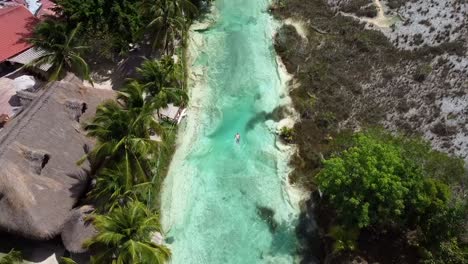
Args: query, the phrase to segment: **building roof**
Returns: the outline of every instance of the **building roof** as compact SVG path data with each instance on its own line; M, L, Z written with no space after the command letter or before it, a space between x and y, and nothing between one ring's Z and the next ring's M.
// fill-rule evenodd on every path
M15 95L16 95L16 91L15 87L14 82L12 79L4 78L0 78L0 115L5 114L12 118L15 113L15 108L10 102Z
M0 133L0 229L27 237L42 240L49 239L61 233L73 210L86 188L89 179L84 169L77 166L76 162L85 154L84 145L92 146L93 139L86 137L81 123L92 117L98 104L105 100L114 97L114 91L100 90L83 86L71 80L52 83L45 89L15 118L10 121Z
M0 63L31 47L32 45L23 40L30 35L32 27L38 20L29 12L27 8L21 5L8 7L0 9Z
M56 6L57 5L53 2L49 0L41 0L42 5L39 11L38 16L41 17L45 15L49 15L54 16L55 14L54 10L53 10Z
M181 119L183 118L184 112L185 111L182 107L178 106L173 105L175 104L169 103L166 108L159 109L159 113L160 117L169 119L173 122L178 123L176 124L180 123Z
M65 224L61 236L64 245L67 250L73 253L84 253L88 249L83 246L85 242L94 237L98 233L94 226L88 218L93 211L94 213L94 208L88 205L84 205L84 206L74 209L71 214L68 220Z
M32 47L22 52L17 55L10 58L7 60L9 61L25 65L29 64L29 63L38 58L46 53L47 52L43 50L35 47ZM39 67L42 71L47 72L50 68L53 65L46 63L39 66Z
M50 15L54 17L55 13L53 9L56 7L56 4L50 0L0 0L0 8L5 7L21 5L25 6L32 14L38 17L42 17L46 15Z
M14 0L16 3L24 5L33 15L36 15L41 8L42 5L41 1L35 0Z

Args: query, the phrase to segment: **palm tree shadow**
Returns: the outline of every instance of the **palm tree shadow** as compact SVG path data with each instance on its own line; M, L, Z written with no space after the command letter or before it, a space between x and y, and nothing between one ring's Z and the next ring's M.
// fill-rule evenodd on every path
M56 237L50 240L46 241L39 241L27 239L22 237L11 234L5 233L0 232L0 253L8 253L11 249L20 250L22 254L24 260L29 261L35 263L43 262L44 261L54 254L58 261L60 256L64 253L65 250L62 245L60 237Z
M23 32L17 33L18 37L16 44L29 44L29 43L28 39L32 37L34 30L36 26L39 22L39 19L33 16L26 19L25 30L26 28L25 32Z
M148 45L142 45L141 47L129 52L130 53L120 56L116 55L114 58L110 59L103 58L91 53L87 55L87 59L91 68L93 78L95 82L100 83L105 82L110 80L111 85L113 90L119 90L126 84L128 79L133 79L137 77L136 67L139 67L146 57L150 57L151 53L151 47Z

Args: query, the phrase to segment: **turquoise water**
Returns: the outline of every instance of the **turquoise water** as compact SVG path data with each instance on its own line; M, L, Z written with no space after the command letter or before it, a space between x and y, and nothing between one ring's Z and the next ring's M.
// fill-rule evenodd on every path
M289 154L280 150L273 132L277 127L275 121L265 119L265 113L270 113L287 99L284 93L284 81L278 68L272 42L275 23L267 12L268 1L256 0L217 0L211 26L205 30L193 31L191 52L192 66L191 101L186 122L181 128L178 148L171 165L170 171L164 186L162 199L163 225L167 232L167 241L173 253L172 264L249 263L293 263L296 247L294 224L297 212L289 198L285 181L289 169L287 165ZM240 144L235 143L234 137L237 132L241 135Z

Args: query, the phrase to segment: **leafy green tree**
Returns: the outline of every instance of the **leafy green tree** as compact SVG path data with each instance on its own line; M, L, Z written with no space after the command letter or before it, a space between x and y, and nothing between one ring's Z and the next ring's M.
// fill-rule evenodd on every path
M28 40L35 46L47 50L53 50L55 44L60 43L65 43L67 39L67 33L69 30L66 24L56 19L49 18L42 21L36 25L33 32L33 36Z
M74 73L86 80L91 81L89 74L89 68L87 62L79 55L86 47L77 45L76 34L79 29L80 25L78 26L66 35L62 33L64 28L60 23L56 25L50 21L40 24L30 40L31 43L43 49L45 53L25 66L38 68L43 65L49 64L52 67L48 70L51 72L50 79L51 81L61 79L69 71Z
M446 243L459 235L459 230L463 230L463 222L466 215L466 203L453 196L447 183L454 182L453 178L457 179L464 174L464 169L457 159L434 151L424 142L418 139L396 136L380 131L366 131L340 141L337 145L343 146L345 150L339 151L323 162L323 168L317 176L318 185L323 194L324 201L335 209L336 217L334 224L346 230L358 230L369 227L376 229L419 230L416 244L421 246L431 251L436 251L441 243ZM349 239L341 239L343 232L335 232L336 241L341 243L340 248L349 248ZM444 171L444 168L449 164L457 167ZM441 161L445 164L437 164Z
M188 98L186 91L182 87L181 81L183 72L182 67L169 56L165 56L160 60L145 60L140 67L136 69L140 77L137 82L141 83L155 104L157 109L165 107L170 103L178 105L185 103Z
M294 138L294 128L289 127L285 126L281 128L279 136L286 142L289 143L293 142Z
M437 250L432 253L428 253L429 256L424 260L423 259L422 263L427 264L463 264L468 263L468 247L465 245L463 249L460 245L462 244L455 238L450 239L441 243Z
M154 110L155 106L150 103L147 97L147 93L145 87L136 81L132 81L127 84L124 87L117 95L117 99L123 102L125 109L135 109L150 108Z
M350 228L346 228L342 226L334 226L330 228L329 236L330 235L334 240L333 247L333 251L336 253L341 251L350 250L355 250L357 247L357 242L356 242L359 235L359 230Z
M67 22L72 25L83 24L84 30L83 35L87 37L87 41L91 42L95 41L95 34L85 34L88 32L106 32L106 34L98 34L112 41L111 45L115 51L128 51L130 43L135 43L138 39L138 33L145 24L138 8L139 1L127 0L57 0L58 12Z
M348 226L362 228L374 224L395 220L399 221L405 209L405 199L415 181L422 180L421 175L413 168L406 166L405 162L399 154L399 149L394 146L381 143L376 140L365 135L357 135L356 140L357 145L346 150L340 155L324 161L324 168L317 177L320 189L336 209L341 221Z
M158 47L161 48L168 53L171 46L172 48L172 53L174 53L175 42L176 38L185 41L185 37L184 33L188 30L188 24L192 16L197 13L197 8L191 1L187 0L145 0L142 5L142 9L145 15L150 18L147 28L153 40L153 49Z
M8 254L0 258L0 264L18 264L22 263L23 259L21 252L16 250L12 249Z
M91 263L99 264L104 263L139 263L144 264L165 263L170 257L170 252L168 248L163 245L159 245L151 242L151 235L155 232L162 232L159 223L159 217L151 212L140 202L135 201L127 204L125 206L116 208L107 215L96 215L93 222L99 234L85 244L86 246L101 249L98 254L91 258Z
M339 154L332 157L324 162L324 168L317 177L320 189L335 208L342 219L343 223L361 228L375 224L391 224L418 223L429 214L445 210L451 200L451 195L448 186L438 179L450 177L444 174L432 177L436 174L442 174L441 170L434 168L435 164L431 158L435 155L419 141L411 140L406 140L386 134L372 133L360 133L352 138L350 146Z
M132 175L135 182L144 182L151 178L151 170L149 162L150 158L157 154L160 144L150 138L152 131L157 132L162 132L161 126L154 120L152 108L132 108L126 109L121 105L115 101L107 101L98 107L95 116L90 123L85 126L88 135L97 139L97 146L83 158L81 162L88 158L94 161L93 163L102 168L114 164L123 163L128 173Z
M96 183L95 185L88 195L88 198L92 200L96 204L98 209L102 212L109 212L118 206L128 203L130 201L142 201L146 202L146 195L150 188L155 188L151 182L146 182L140 183L136 181L131 171L127 169L125 164L121 163L122 164L116 164L116 168L104 168L99 174L96 179Z

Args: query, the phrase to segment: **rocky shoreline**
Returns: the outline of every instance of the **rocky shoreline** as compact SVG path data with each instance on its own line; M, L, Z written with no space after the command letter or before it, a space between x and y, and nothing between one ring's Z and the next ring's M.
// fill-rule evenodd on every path
M284 25L277 34L275 47L290 74L294 74L290 92L294 105L302 119L294 126L295 142L299 150L291 162L295 169L289 178L293 182L315 191L316 184L313 176L321 169L321 160L332 152L331 143L338 133L358 131L371 127L383 127L390 132L399 132L409 136L420 136L429 141L433 148L468 161L468 62L468 28L467 3L451 0L440 3L421 1L398 1L346 0L313 1L283 0L272 4L271 11L277 18L284 21ZM314 258L330 261L322 252L330 252L330 238L325 235L323 228L329 218L329 210L311 199L305 207L298 230L303 243L304 260ZM378 256L370 242L373 236L369 233L367 260L390 264L393 256ZM459 195L465 194L466 179L462 179L453 189ZM411 263L414 252L405 252L399 263ZM375 22L379 15L390 22L381 24ZM315 255L310 252L311 245L320 248ZM311 217L318 212L318 227ZM321 246L315 245L319 236L322 242ZM401 238L391 238L398 244ZM347 263L344 258L341 263Z

